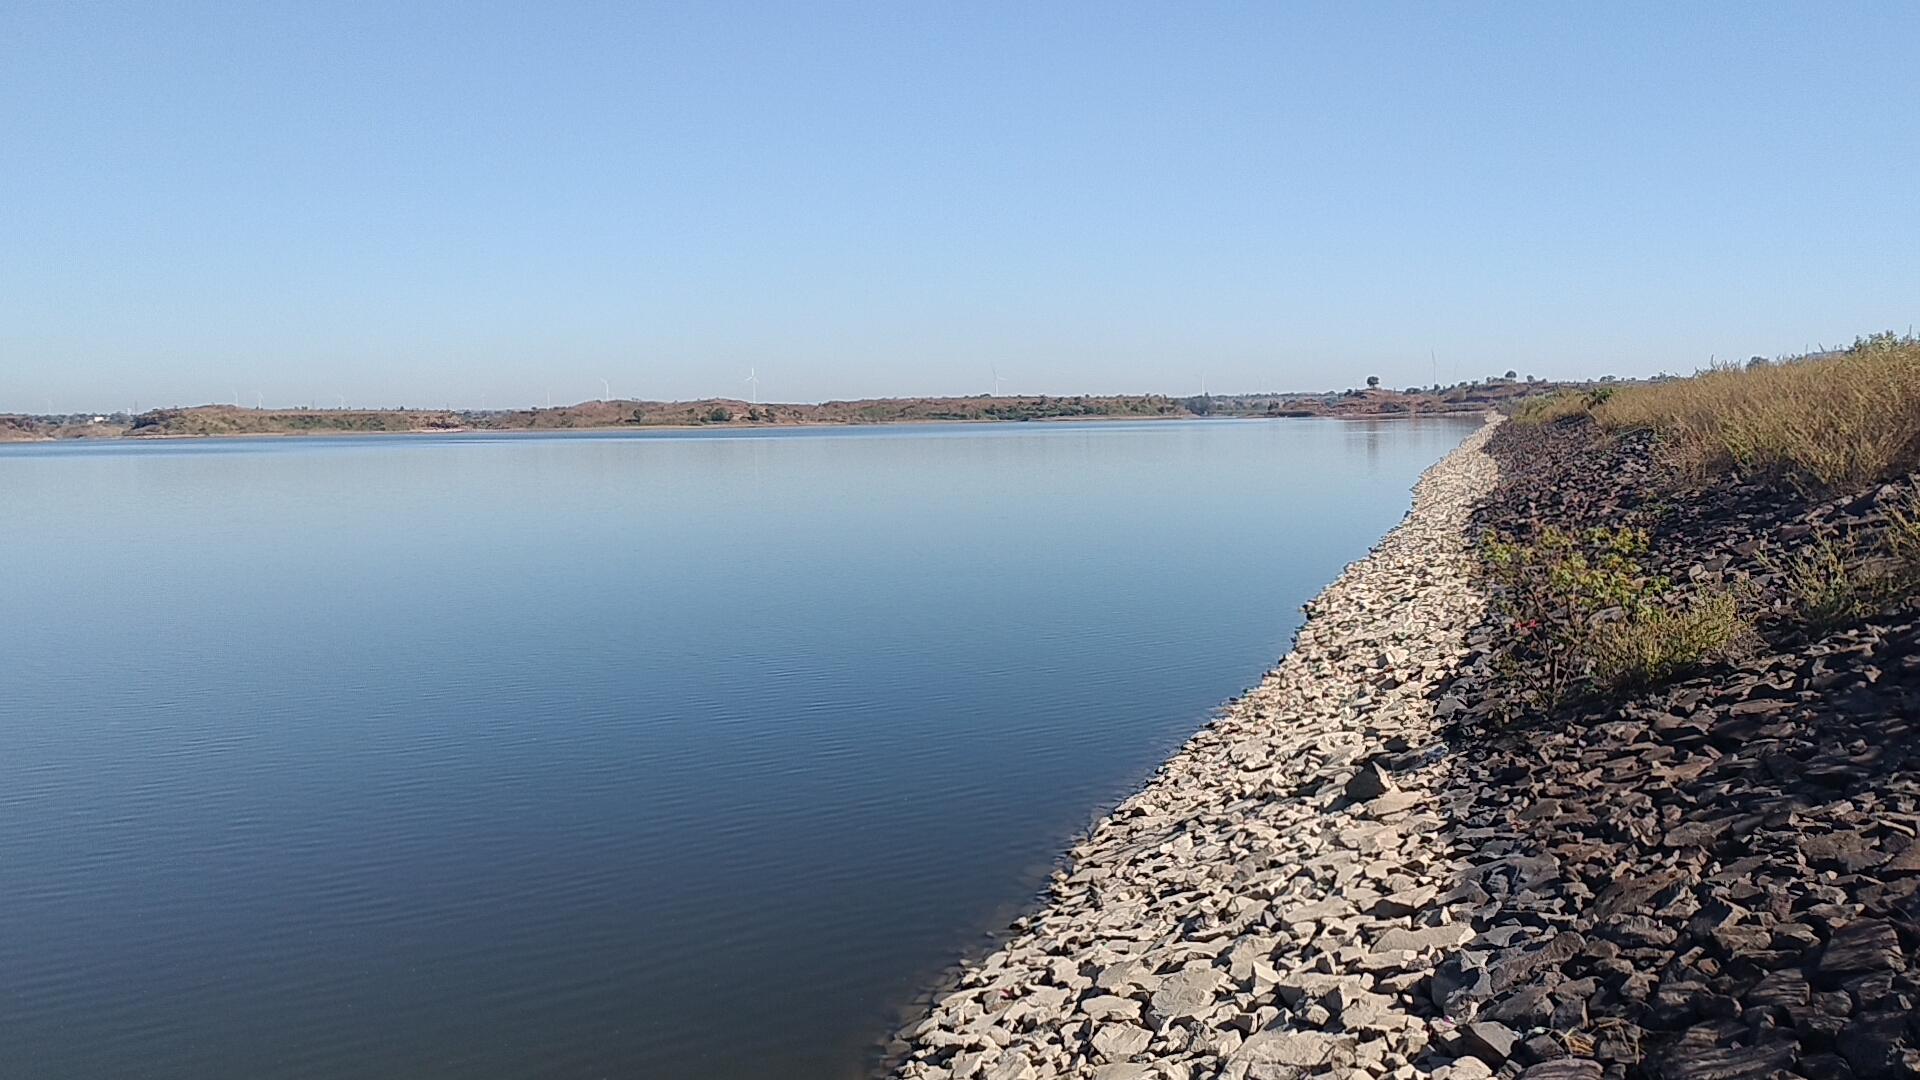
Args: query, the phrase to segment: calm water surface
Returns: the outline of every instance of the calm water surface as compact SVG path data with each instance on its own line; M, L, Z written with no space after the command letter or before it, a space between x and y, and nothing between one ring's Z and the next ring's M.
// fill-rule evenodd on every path
M939 969L1030 900L1063 844L1285 650L1302 602L1400 517L1416 474L1461 439L1473 423L1282 420L213 441L0 447L5 539L0 578L0 1075L11 1077L299 1078L841 1078L858 1075L874 1041Z

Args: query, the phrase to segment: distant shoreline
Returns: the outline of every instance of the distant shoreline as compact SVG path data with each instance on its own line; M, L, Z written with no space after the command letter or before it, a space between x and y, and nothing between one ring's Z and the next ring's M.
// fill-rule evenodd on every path
M1104 416L1049 417L1032 420L974 419L912 420L869 422L821 422L798 424L738 424L734 425L660 424L590 427L503 428L463 427L374 430L331 429L252 431L221 433L126 434L0 439L0 446L11 444L35 444L64 441L153 442L211 439L266 439L307 437L338 438L394 436L399 437L476 434L506 437L566 434L595 435L647 432L707 431L735 433L918 426L963 426L1018 423L1069 424L1211 420L1292 420L1319 419L1379 422L1447 418L1475 420L1482 414L1463 410L1391 414L1341 414L1290 416L1238 415Z
M153 439L305 435L507 433L614 430L769 429L801 427L1041 421L1225 418L1300 418L1383 419L1441 415L1475 416L1518 399L1562 389L1569 384L1491 380L1430 391L1373 389L1309 394L1200 395L1032 396L873 399L805 404L763 403L724 399L675 402L632 400L594 401L543 409L481 411L406 409L256 409L224 404L158 409L132 414L0 415L0 442L36 442L75 439Z

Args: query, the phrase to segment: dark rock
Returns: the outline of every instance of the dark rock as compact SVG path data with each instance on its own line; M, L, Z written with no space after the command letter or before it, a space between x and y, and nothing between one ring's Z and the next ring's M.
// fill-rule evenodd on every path
M1549 997L1549 991L1543 986L1536 985L1521 990L1481 1013L1488 1019L1523 1029L1546 1026L1552 1016L1554 1007Z
M1553 1035L1542 1033L1525 1040L1515 1053L1516 1059L1531 1063L1544 1062L1567 1058L1568 1052L1560 1040Z
M1605 1080L1715 1080L1769 1076L1791 1067L1812 1080L1872 1079L1845 1055L1874 1057L1874 1069L1904 1068L1919 1029L1889 1019L1920 1011L1920 845L1910 835L1920 816L1920 595L1830 632L1808 627L1795 608L1784 566L1816 540L1845 535L1870 544L1891 510L1920 495L1920 472L1881 491L1813 506L1787 486L1762 477L1713 481L1678 497L1653 485L1651 434L1602 431L1586 419L1561 425L1504 425L1488 448L1504 464L1500 486L1477 513L1474 528L1527 545L1548 527L1577 538L1600 526L1646 529L1647 547L1633 556L1635 572L1664 578L1680 596L1740 580L1742 610L1755 614L1753 652L1644 691L1604 696L1578 684L1550 708L1538 704L1561 659L1542 644L1575 626L1578 611L1540 607L1535 622L1495 616L1469 636L1475 653L1444 695L1455 702L1445 765L1456 777L1437 802L1451 818L1457 856L1472 856L1455 913L1480 929L1470 962L1449 956L1433 987L1458 1018L1480 1000L1479 1020L1590 1036ZM1500 1080L1552 1048L1536 1038L1510 1047ZM1527 943L1574 930L1587 940L1566 956Z
M1678 938L1678 929L1644 915L1615 916L1595 931L1624 948L1643 948L1667 946Z
M1904 961L1897 932L1891 924L1881 920L1861 919L1839 927L1821 953L1817 966L1818 973L1823 976L1834 977L1858 973L1904 969Z
M1518 1080L1601 1080L1603 1069L1598 1061L1582 1058L1563 1058L1532 1065L1519 1074Z
M1504 1025L1493 1021L1477 1021L1460 1026L1460 1033L1467 1051L1496 1069L1508 1059L1518 1038L1516 1033Z
M1804 976L1799 971L1783 971L1768 974L1742 997L1743 1003L1749 1007L1804 1006L1809 1002L1810 988Z
M1344 791L1347 798L1356 802L1370 801L1396 789L1384 770L1376 763L1368 762L1346 785Z
M1914 1018L1910 1012L1885 1012L1861 1016L1848 1023L1835 1039L1835 1047L1861 1080L1885 1080L1889 1078L1914 1076L1920 1069L1920 1055L1910 1027Z
M1855 1073L1842 1057L1832 1054L1818 1054L1802 1057L1795 1067L1795 1071L1808 1080L1855 1080Z
M1588 1021L1587 1005L1585 998L1574 998L1556 1003L1546 1025L1557 1031L1571 1031L1585 1027Z
M1660 1061L1659 1076L1664 1080L1770 1080L1779 1072L1792 1064L1796 1055L1793 1044L1782 1042L1753 1047L1703 1048L1695 1046L1676 1046Z

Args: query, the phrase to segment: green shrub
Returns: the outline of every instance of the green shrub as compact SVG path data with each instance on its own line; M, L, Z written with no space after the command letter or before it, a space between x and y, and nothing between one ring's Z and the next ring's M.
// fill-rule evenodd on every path
M1483 566L1502 610L1509 618L1502 668L1515 682L1517 699L1535 707L1550 709L1577 683L1614 691L1657 684L1723 652L1745 634L1747 624L1731 595L1704 596L1686 607L1676 607L1669 578L1645 573L1640 560L1649 546L1646 531L1627 526L1593 528L1574 535L1549 525L1524 543L1489 535L1482 539Z
M1690 607L1679 610L1648 608L1628 618L1599 625L1587 633L1581 647L1592 663L1594 679L1618 691L1658 685L1722 654L1747 630L1732 595L1723 593L1703 597Z
M1920 591L1920 497L1905 510L1891 511L1887 527L1869 538L1817 536L1783 563L1771 567L1784 574L1797 614L1815 629L1826 630L1847 624L1874 613L1889 602Z

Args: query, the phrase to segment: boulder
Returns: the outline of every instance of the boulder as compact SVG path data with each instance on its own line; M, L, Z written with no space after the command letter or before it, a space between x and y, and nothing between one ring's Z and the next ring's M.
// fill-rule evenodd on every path
M1145 1049L1151 1040L1151 1033L1139 1026L1123 1023L1111 1023L1102 1026L1096 1031L1090 1041L1094 1050L1111 1062L1124 1062Z
M1225 980L1225 972L1206 966L1185 969L1165 979L1158 990L1153 993L1150 1004L1151 1014L1160 1022L1200 1015L1211 1010L1215 1004L1216 992Z
M1822 976L1835 977L1879 971L1900 970L1905 966L1897 932L1889 922L1872 919L1859 919L1836 929L1820 956L1817 969Z

